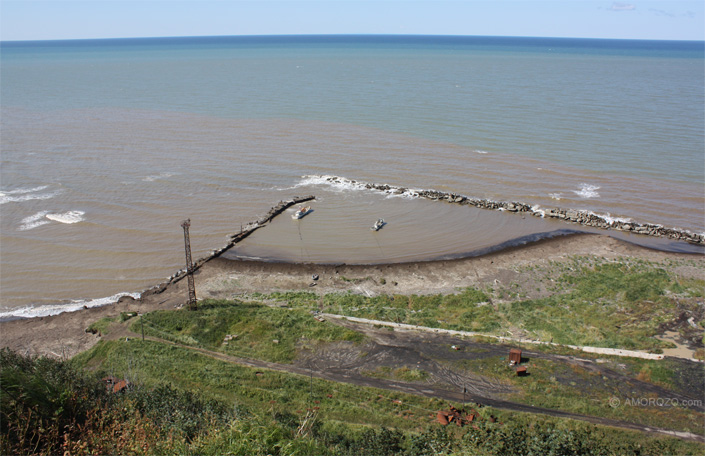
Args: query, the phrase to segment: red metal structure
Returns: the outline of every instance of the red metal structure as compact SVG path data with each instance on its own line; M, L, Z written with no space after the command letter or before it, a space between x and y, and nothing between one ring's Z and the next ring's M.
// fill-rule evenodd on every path
M521 362L522 351L519 349L512 348L514 349L510 349L509 358L510 362L514 362L516 364L522 363Z

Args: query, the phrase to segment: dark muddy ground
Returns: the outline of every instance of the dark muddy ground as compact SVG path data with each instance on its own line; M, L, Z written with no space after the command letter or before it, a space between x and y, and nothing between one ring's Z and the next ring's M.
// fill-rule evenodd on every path
M368 336L367 342L360 344L341 342L321 345L313 349L302 350L293 364L285 364L235 357L216 351L181 345L186 348L220 360L258 369L268 369L368 387L378 388L451 401L490 406L511 411L543 414L556 417L569 418L604 425L647 432L654 432L705 443L705 435L682 432L616 419L585 415L557 409L535 406L513 399L513 394L522 389L506 380L480 374L465 367L467 361L484 360L494 362L499 357L509 370L508 357L511 346L485 343L446 335L415 331L396 331L343 320L335 320L339 324ZM699 413L705 413L705 408L699 394L700 389L690 388L694 384L705 382L705 374L700 363L672 358L667 361L681 372L684 381L671 388L639 380L617 359L589 358L522 350L522 365L532 366L532 360L549 360L557 364L569 367L556 377L558 382L573 387L576 394L596 388L596 384L586 379L585 371L591 373L588 378L599 379L599 389L616 397L638 397L669 398ZM123 323L111 329L109 339L139 336L128 331ZM424 377L416 380L405 378L410 371L424 372ZM530 366L529 375L521 379L528 385L532 380ZM179 345L160 339L147 337L158 342Z

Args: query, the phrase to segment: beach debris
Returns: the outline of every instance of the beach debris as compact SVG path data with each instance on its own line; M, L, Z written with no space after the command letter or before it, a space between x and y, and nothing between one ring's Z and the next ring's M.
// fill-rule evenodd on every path
M315 281L317 281L319 279L319 275L317 274L313 274L312 276L312 280Z
M230 341L238 338L238 335L236 334L229 334L224 337L224 339L222 345L227 345Z
M509 367L513 367L518 377L519 376L524 376L528 375L527 368L526 366L520 366L522 359L522 350L515 348L511 348L509 355Z
M103 377L102 381L106 386L107 392L115 394L121 392L129 388L131 384L125 379L119 379L113 376Z
M454 422L458 426L463 426L477 420L482 420L481 416L475 409L471 409L469 413L463 409L458 409L452 406L447 410L437 411L436 420L437 421L444 426Z

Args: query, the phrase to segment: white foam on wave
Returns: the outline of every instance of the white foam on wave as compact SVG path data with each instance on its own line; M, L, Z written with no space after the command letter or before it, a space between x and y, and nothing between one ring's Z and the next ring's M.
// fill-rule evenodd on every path
M403 192L399 193L400 192L384 192L387 193L387 198L401 198L410 199L417 198L419 195L418 191L414 190L410 190L408 189ZM379 191L381 190L377 190L375 191Z
M574 193L580 197L585 199L590 198L599 198L600 196L597 191L601 187L589 184L582 183L579 190L575 190Z
M141 293L130 293L124 292L108 297L84 300L73 300L69 303L57 304L51 304L34 307L25 307L8 310L0 310L0 321L5 320L19 318L34 318L55 315L66 312L72 312L86 308L99 307L115 303L123 296L129 296L135 299L139 299Z
M63 213L50 213L50 211L41 211L33 215L27 217L22 220L19 229L17 230L24 231L30 230L49 223L53 221L66 224L74 224L85 220L84 216L86 212L80 211L70 211Z
M561 200L562 194L560 193L550 193L548 194L552 199L557 200Z
M147 182L152 182L157 180L166 179L167 179L175 175L175 173L165 172L159 173L161 174L147 176L142 179L142 181Z
M26 217L22 219L20 227L18 229L22 231L30 230L37 227L50 223L45 217L50 212L46 211L42 211L33 215Z
M48 188L48 185L41 186L32 188L10 190L6 191L0 191L0 204L4 204L12 202L20 202L32 200L44 200L52 198L60 192L56 191L47 193L38 193Z
M297 184L290 188L280 190L290 190L307 186L325 186L335 191L341 192L350 191L368 191L386 194L388 198L414 198L419 196L420 190L410 189L402 189L391 186L386 190L375 187L381 184L371 184L367 182L354 180L339 176L327 175L308 175L303 177Z
M38 187L27 189L18 189L7 191L2 192L0 193L8 195L21 194L30 193L40 191L45 189L48 188L48 185L44 185Z
M47 219L55 221L66 224L72 224L80 222L85 220L84 216L86 212L80 211L68 211L68 212L56 214L46 214Z
M607 223L612 225L618 223L631 223L632 219L631 218L619 217L612 217L609 213L605 214L598 214L591 211L588 212L588 214L596 216L601 218L607 222Z
M488 152L483 150L478 149L474 151L478 154L482 154L483 155L488 154Z
M366 189L366 183L356 181L342 177L330 175L308 175L303 177L293 188L297 188L307 186L327 186L334 190L342 192L345 191L358 191Z
M541 209L539 205L536 205L531 207L531 211L540 215L541 218L545 218L545 211L542 209Z

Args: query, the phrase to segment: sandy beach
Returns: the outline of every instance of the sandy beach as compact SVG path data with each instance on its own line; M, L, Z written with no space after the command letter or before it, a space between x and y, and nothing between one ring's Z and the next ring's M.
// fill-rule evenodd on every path
M633 258L653 262L659 262L671 259L689 259L691 266L680 266L676 273L682 277L700 278L705 267L705 257L701 255L671 253L647 249L602 235L576 235L547 240L479 257L440 261L377 265L329 265L239 261L215 258L207 262L195 273L196 293L198 299L214 298L219 299L241 298L253 293L268 293L280 291L309 291L322 294L348 291L369 296L380 294L427 294L452 293L463 287L520 283L530 296L539 297L543 293L529 274L530 267L555 262L567 261L574 256L595 255L606 259ZM145 292L140 300L125 297L115 304L45 317L11 321L0 323L0 345L25 353L69 358L93 346L101 336L85 332L88 326L101 318L115 316L127 311L147 312L159 309L173 309L184 305L187 300L187 282L184 280L167 285L160 293L155 289Z

